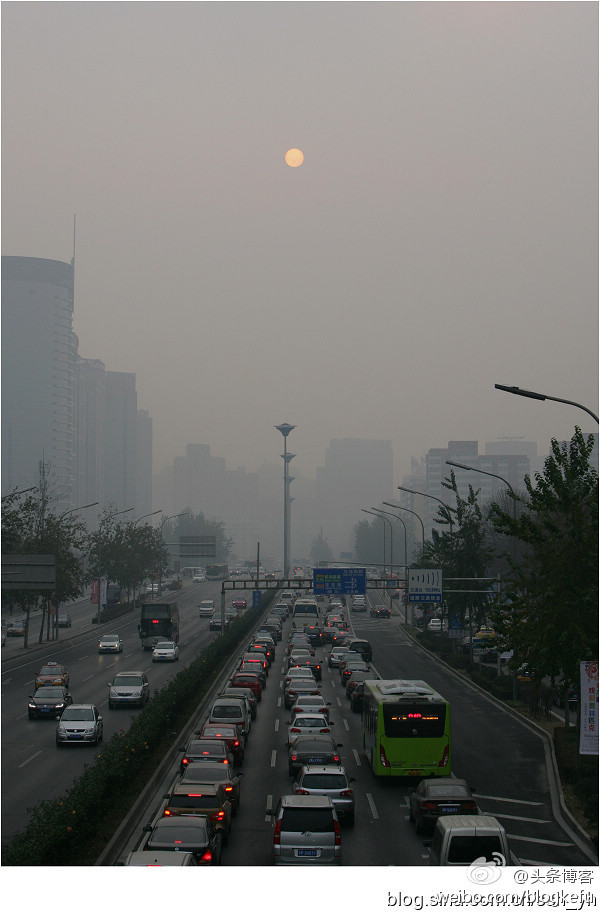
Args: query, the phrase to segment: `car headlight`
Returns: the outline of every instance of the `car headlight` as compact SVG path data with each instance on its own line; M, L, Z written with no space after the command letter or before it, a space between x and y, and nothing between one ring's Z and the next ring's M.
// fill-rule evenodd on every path
M137 690L132 692L132 696L135 697L140 697L142 693L141 689L139 689Z
M64 702L62 702L57 704L56 703L55 708L57 710L59 710L64 708Z
M34 709L36 708L36 705L32 700L28 705L29 708Z
M58 732L63 735L66 734L66 730L64 726L59 724L58 728Z

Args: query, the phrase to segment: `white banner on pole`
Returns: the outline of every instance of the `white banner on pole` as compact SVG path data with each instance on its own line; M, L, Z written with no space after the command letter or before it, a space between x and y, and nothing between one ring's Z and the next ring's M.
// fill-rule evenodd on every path
M579 754L584 755L599 755L598 722L598 661L587 662L583 661L580 665L581 724L580 729L580 739Z

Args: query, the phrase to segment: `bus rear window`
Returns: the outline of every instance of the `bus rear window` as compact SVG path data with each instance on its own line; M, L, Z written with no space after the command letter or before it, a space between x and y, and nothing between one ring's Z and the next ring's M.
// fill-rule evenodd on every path
M171 619L171 606L149 605L142 607L142 614L141 616L142 620L163 619Z
M393 738L438 738L444 735L446 711L445 704L438 705L411 703L404 703L400 704L383 704L384 731L386 736Z

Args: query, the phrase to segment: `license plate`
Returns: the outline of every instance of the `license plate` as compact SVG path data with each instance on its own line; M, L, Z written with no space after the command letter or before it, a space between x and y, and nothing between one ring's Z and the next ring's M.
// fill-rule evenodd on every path
M50 712L50 708L41 708L41 712L44 713L48 713Z
M422 772L421 770L417 769L408 769L406 775L409 776L421 776Z
M316 857L317 853L316 849L297 849L297 856L308 857Z
M82 738L84 737L80 734L73 734L68 737L75 740L83 739Z
M459 806L439 806L440 813L447 814L457 814L461 811Z
M317 757L309 757L308 760L309 763L317 764L322 762L322 759Z

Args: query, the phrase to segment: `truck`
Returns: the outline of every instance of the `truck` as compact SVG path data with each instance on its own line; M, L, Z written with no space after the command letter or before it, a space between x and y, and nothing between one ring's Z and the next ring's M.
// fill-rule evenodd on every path
M165 640L179 643L179 612L177 603L154 603L142 603L140 621L138 630L144 650L152 650L157 642Z

